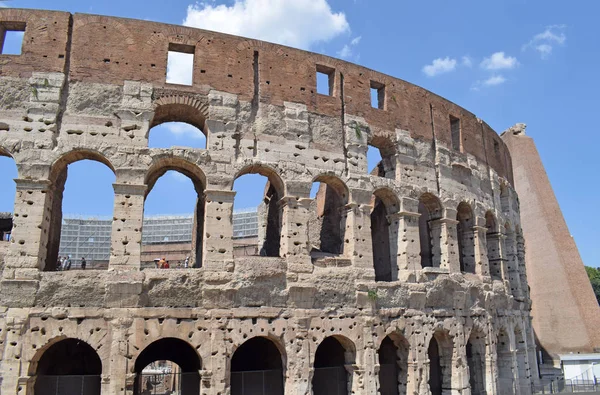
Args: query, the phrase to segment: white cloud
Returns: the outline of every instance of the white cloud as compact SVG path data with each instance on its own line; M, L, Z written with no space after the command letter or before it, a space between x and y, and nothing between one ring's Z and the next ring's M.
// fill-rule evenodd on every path
M505 82L506 82L506 78L501 75L494 75L487 79L488 80L483 81L483 85L488 86L494 86L502 84Z
M482 87L483 88L495 86L500 85L506 82L508 80L503 76L498 74L494 74L496 75L493 75L487 79L482 81L480 80L476 81L471 88L471 90L476 91L480 91Z
M189 137L197 139L203 139L205 138L204 134L200 130L189 124L180 122L170 122L164 124L165 129L172 134L178 138Z
M195 55L191 54L174 52L169 52L168 56L167 71L166 82L169 83L187 85L192 85L193 61Z
M466 67L471 68L473 64L472 59L470 56L463 56L462 59L462 65Z
M236 0L231 6L223 5L213 5L206 2L202 2L188 7L184 25L257 39L304 49L308 49L316 43L328 41L341 34L351 31L344 12L334 13L326 0Z
M456 59L452 59L448 57L443 58L438 58L433 60L432 64L424 66L422 70L427 76L432 77L441 74L450 72L455 70L457 63Z
M352 40L350 44L354 46L359 44L362 38L362 36L358 36L353 39Z
M524 51L531 48L538 52L542 59L547 59L552 52L554 45L564 45L566 41L566 35L564 32L566 25L552 25L546 27L546 29L541 33L536 34L527 44L523 45L522 50Z
M340 58L345 59L349 58L352 54L352 50L348 44L347 44L343 46L343 47L339 52L338 50L337 54Z
M513 69L519 64L516 58L510 56L506 56L504 52L496 52L488 58L484 58L480 66L485 69L490 70Z

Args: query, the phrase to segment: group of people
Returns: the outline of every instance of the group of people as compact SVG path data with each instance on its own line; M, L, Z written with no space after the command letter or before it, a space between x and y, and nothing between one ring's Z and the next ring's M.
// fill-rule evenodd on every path
M57 271L65 271L70 270L72 266L72 262L71 255L67 255L69 256L59 256L56 268ZM80 268L85 271L87 264L85 257L82 257L80 263Z
M167 261L165 257L162 257L162 258L155 260L156 268L163 269L167 269L171 268L171 264L170 266L168 259ZM187 256L184 261L183 265L184 269L189 267L189 262L190 258L191 257ZM177 264L177 267L181 267L181 262Z

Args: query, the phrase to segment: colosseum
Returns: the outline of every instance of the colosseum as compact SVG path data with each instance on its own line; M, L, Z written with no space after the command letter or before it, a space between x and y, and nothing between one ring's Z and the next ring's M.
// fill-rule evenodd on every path
M0 242L2 259L0 289L0 386L3 395L110 395L157 394L157 385L145 368L157 361L169 361L175 368L169 389L159 393L216 395L529 394L538 375L518 199L514 189L510 153L498 134L472 113L418 86L338 59L259 41L179 26L119 18L61 12L1 8L0 39L9 31L25 31L21 55L0 55L0 155L12 158L18 169L12 233L8 242ZM56 271L67 165L82 160L93 160L108 166L116 175L109 270ZM173 169L192 179L197 193L193 241L193 268L177 270L144 269L141 264L141 234L145 198L160 177ZM233 181L247 173L267 176L261 255L234 257L232 223ZM157 125L175 120L197 126L207 136L207 149L178 148L148 149L149 130ZM166 83L167 51L194 55L192 85ZM367 172L367 147L379 148L382 159L375 172ZM326 94L317 93L317 74L325 75L329 83ZM315 198L309 197L313 182L321 185Z

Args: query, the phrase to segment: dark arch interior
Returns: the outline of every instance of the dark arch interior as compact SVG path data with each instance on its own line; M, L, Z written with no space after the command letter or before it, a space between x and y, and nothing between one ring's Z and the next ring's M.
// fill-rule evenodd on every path
M442 395L442 386L443 380L439 346L437 340L432 336L428 349L428 354L430 366L430 373L429 382L430 390L432 395Z
M272 341L263 337L258 337L248 340L243 344L234 352L231 363L231 395L257 394L266 395L284 395L284 389L283 362L281 352Z
M313 199L313 210L316 210L316 222L311 226L316 226L319 231L319 235L318 240L310 240L313 247L313 252L318 253L318 252L337 255L342 254L344 249L345 225L345 219L344 208L347 202L347 195L346 188L340 180L332 177L320 177L315 180L313 184L318 184L318 189ZM316 239L316 235L309 231L309 232Z
M235 372L265 370L283 370L282 357L278 349L272 341L263 337L257 337L247 341L238 348L233 355L231 366L231 371Z
M378 352L380 368L379 373L380 395L399 395L399 366L398 349L390 337L388 335L382 342Z
M466 346L466 352L467 362L469 369L469 382L471 389L471 394L475 395L484 394L485 390L485 343L483 337L479 337L478 335L472 334Z
M345 368L346 360L345 355L346 351L342 344L334 337L328 337L322 341L316 351L314 365L314 374L312 382L313 395L348 395L348 374Z
M419 215L419 235L420 245L421 267L433 267L433 258L431 238L431 232L429 223L430 219L430 214L428 209L426 205L421 201L419 201L418 209Z
M145 394L149 389L147 385L147 379L142 373L143 369L152 363L158 361L170 361L178 365L181 371L181 375L172 379L180 386L180 393L183 395L197 395L200 390L200 380L199 371L201 368L201 362L197 353L193 347L184 341L173 338L166 338L155 341L145 348L136 359L134 367L135 372L138 376L134 386L134 394Z
M100 376L102 372L102 363L96 351L88 344L78 339L66 339L58 342L49 347L42 355L37 365L36 373L37 377L34 387L34 395L54 395L56 388L60 388L61 392L68 395L77 394L83 389L86 395L100 395Z
M135 372L140 373L146 366L155 361L162 360L166 360L174 362L181 368L182 372L197 372L201 367L201 363L199 357L194 348L184 341L179 339L171 338L166 338L158 340L147 346L137 358L135 364Z
M375 281L390 281L394 280L393 276L392 263L390 248L390 226L387 216L387 208L384 202L379 197L374 197L374 207L370 217L371 221L371 234L373 257L373 261L375 272Z

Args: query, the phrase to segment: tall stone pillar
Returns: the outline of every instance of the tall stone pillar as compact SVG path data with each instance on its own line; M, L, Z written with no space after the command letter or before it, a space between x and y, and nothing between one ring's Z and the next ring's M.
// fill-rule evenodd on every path
M310 378L311 374L309 333L310 323L310 318L292 318L292 327L295 328L293 341L287 342L288 346L287 352L288 356L287 370L285 386L285 393L292 395L307 395L311 393L312 387Z
M500 280L504 279L502 253L503 248L501 247L503 243L501 234L496 232L494 233L490 233L486 233L487 256L488 260L489 272L492 280Z
M305 266L310 265L310 273L312 269L309 252L307 248L308 244L308 232L307 227L309 216L310 206L312 199L298 198L291 196L286 196L281 199L279 203L282 213L281 240L281 256L287 258L288 264L288 270L293 271L306 272L309 268Z
M414 212L408 212L404 211L398 213L389 215L388 218L390 222L390 233L394 232L397 234L396 239L396 259L398 270L398 280L405 281L415 280L417 271L421 270L420 253L419 218L421 214ZM392 223L394 226L392 229Z
M46 255L48 247L48 235L51 216L52 194L51 182L44 180L36 180L16 179L17 192L15 202L15 208L13 218L13 229L11 235L9 250L5 258L5 266L2 274L1 299L6 306L23 307L33 305L40 275L39 271L43 269L46 262Z
M210 270L220 271L223 270L227 262L233 262L233 209L234 199L236 192L227 190L205 190L205 211L204 234L203 238L204 242L203 253L205 267Z
M488 257L488 253L487 242L486 238L487 228L479 226L474 226L473 229L474 247L475 269L475 273L483 277L490 277L490 271Z
M0 392L4 394L15 394L20 393L18 389L19 385L24 384L30 391L33 381L28 377L28 372L24 370L23 364L21 358L23 348L30 345L24 344L24 333L26 329L27 316L20 316L21 312L14 313L6 317L6 334L4 350L0 367ZM34 391L28 392L24 395L32 395Z
M362 334L364 345L361 353L357 357L357 363L362 373L361 383L358 394L362 394L366 395L378 393L378 372L379 364L378 351L373 334L374 330L374 322L373 318L368 318L364 324Z
M515 234L513 233L509 233L505 235L504 243L505 245L504 253L506 254L504 256L506 264L506 271L508 275L508 280L512 294L515 298L520 299L522 298L521 289L521 283L519 275L518 266L518 261L517 256Z
M430 221L430 227L432 235L433 254L434 268L439 255L439 268L447 270L453 273L460 273L460 263L458 257L458 251L456 225L458 224L458 221L448 218L443 218Z
M113 186L115 195L114 199L113 220L111 234L111 252L109 264L109 270L139 270L141 266L142 233L145 195L147 189L147 185L136 185L115 183Z
M373 266L373 255L371 237L371 220L370 215L373 208L367 203L359 204L351 203L345 206L346 224L346 230L344 239L344 256L352 259L354 267L358 268L362 274L360 277L364 280L375 280L375 270Z
M111 338L110 357L110 362L104 361L101 392L102 395L113 395L122 394L125 387L126 393L133 392L133 385L136 378L132 372L135 360L131 358L130 353L134 352L133 347L130 343L129 337L130 333L128 333L133 323L133 319L122 315L123 310L117 313L118 317L113 318L110 323L110 334Z

